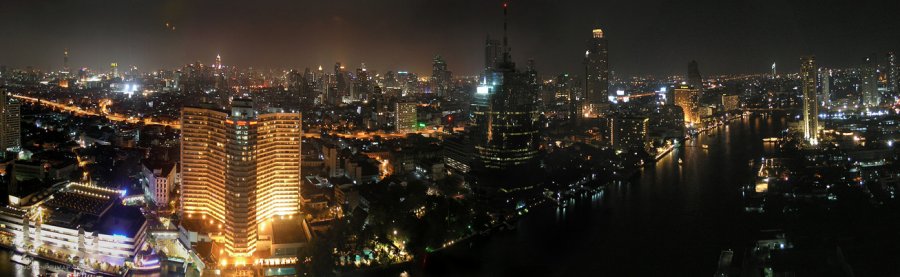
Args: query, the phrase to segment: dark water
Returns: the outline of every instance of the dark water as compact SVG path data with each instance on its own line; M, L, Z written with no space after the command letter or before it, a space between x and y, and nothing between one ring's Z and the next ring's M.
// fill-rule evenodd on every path
M743 212L739 187L747 182L753 173L748 164L750 159L759 159L767 150L760 139L772 136L787 125L782 117L751 116L731 123L708 134L702 134L698 138L660 160L656 165L646 168L629 183L614 184L598 195L584 198L565 209L547 206L533 212L520 220L516 231L497 234L471 243L463 243L427 258L424 269L411 269L412 273L433 276L711 276L715 273L719 254L723 249L733 249L739 254L750 245L761 226L760 220ZM701 149L700 144L709 144L709 150ZM680 167L677 162L679 156L685 162Z

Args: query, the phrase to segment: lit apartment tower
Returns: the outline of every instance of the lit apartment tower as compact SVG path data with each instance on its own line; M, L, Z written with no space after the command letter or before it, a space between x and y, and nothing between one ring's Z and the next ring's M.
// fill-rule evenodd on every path
M432 89L431 92L438 96L444 96L449 89L451 80L450 81L451 75L446 63L439 54L434 58L433 63L433 67L432 76L430 81Z
M400 102L396 104L395 115L395 125L397 133L407 133L416 131L417 123L417 104L412 102Z
M181 137L181 169L182 175L180 207L180 211L184 217L189 218L196 216L207 216L219 222L225 222L225 211L223 198L226 193L225 186L225 174L226 170L225 157L226 132L225 123L229 113L210 107L186 107L182 108L181 119L182 132Z
M262 222L275 217L299 214L301 173L300 168L301 159L302 115L298 113L286 113L279 111L259 115L257 135L258 144L257 149L257 222Z
M862 104L866 107L875 107L880 105L880 95L877 88L877 74L878 76L876 60L874 55L864 58L864 62L860 69L861 80Z
M629 116L614 116L609 119L610 141L613 147L617 149L638 149L649 150L650 142L648 135L649 131L649 119L645 117Z
M21 104L18 99L8 97L6 91L0 90L0 116L2 116L2 121L0 127L0 156L5 155L6 150L18 151L21 146L21 114L20 110Z
M257 116L249 100L234 99L228 112L209 107L185 107L182 111L182 186L181 213L186 218L208 217L221 223L224 249L235 262L247 259L256 249L258 222L277 216L297 214L299 209L301 114L274 112Z
M698 90L702 94L703 87L702 80L702 75L700 74L699 67L698 63L693 59L688 65L688 73L687 80L688 78L687 84Z
M585 97L587 101L583 108L583 113L588 116L595 116L601 113L600 109L608 102L609 78L608 46L606 37L600 28L592 29L592 36L588 41L584 59L585 69Z
M817 144L818 117L818 109L816 89L817 81L817 70L814 56L810 56L801 58L801 77L803 97L803 124L804 138L808 140L812 144Z
M231 113L225 124L226 130L226 141L225 145L226 155L225 193L222 197L225 201L225 220L224 225L225 249L231 257L248 257L255 251L257 236L256 199L257 177L256 158L258 127L258 122L250 101L245 99L233 99Z
M688 85L683 84L675 86L673 91L674 97L674 104L682 108L684 115L684 120L685 124L699 124L698 105L699 90Z

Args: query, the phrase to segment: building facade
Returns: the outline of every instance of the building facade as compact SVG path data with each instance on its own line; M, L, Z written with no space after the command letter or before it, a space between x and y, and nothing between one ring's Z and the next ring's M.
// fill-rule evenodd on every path
M586 102L583 108L583 113L588 117L592 117L604 113L601 109L608 106L609 88L610 83L609 76L608 43L603 31L598 28L592 31L592 36L588 41L584 59L585 69L585 91Z
M801 77L803 97L803 127L804 137L813 144L817 144L818 140L818 109L816 88L817 82L817 70L814 56L809 56L801 58Z

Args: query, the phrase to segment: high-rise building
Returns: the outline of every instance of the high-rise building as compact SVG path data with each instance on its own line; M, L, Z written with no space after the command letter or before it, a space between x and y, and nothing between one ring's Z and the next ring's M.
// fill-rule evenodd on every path
M432 88L431 92L440 97L444 96L450 88L451 78L451 73L448 69L447 65L440 55L439 55L434 58L433 63L433 67L432 76L430 82Z
M585 69L585 92L586 102L583 108L583 113L588 117L596 116L602 113L601 109L607 106L609 97L609 87L610 83L609 76L608 43L603 31L600 28L592 29L592 36L588 41L584 59Z
M485 74L494 70L495 66L501 61L502 50L500 40L492 39L488 36L485 43L485 61L484 70Z
M674 104L682 108L684 116L684 120L685 124L699 124L700 120L698 112L699 104L699 90L683 83L682 85L678 85L673 89L674 99Z
M68 48L65 48L64 50L63 67L63 71L66 75L67 74L70 72L69 63L69 53Z
M878 90L877 65L874 54L865 58L864 59L863 64L860 69L862 104L866 107L877 107L880 103L881 98Z
M688 65L687 84L694 88L698 90L701 95L703 91L702 76L700 73L698 63L693 59Z
M397 133L406 133L415 132L418 123L417 120L417 104L413 102L400 102L396 104L395 117L395 125Z
M6 151L18 151L21 147L21 104L18 99L8 97L8 96L5 90L0 89L0 116L2 116L2 122L0 122L0 156L5 155Z
M504 20L504 35L503 52L501 60L493 71L486 75L477 89L473 102L473 142L475 146L476 165L481 169L498 170L512 169L532 163L537 155L538 147L537 123L535 122L537 110L535 106L536 93L530 83L530 76L526 73L517 70L511 58L505 33L507 24ZM506 14L506 8L504 4L504 17Z
M610 142L613 147L619 149L641 149L645 151L649 149L650 145L650 140L648 135L649 129L649 120L647 117L627 116L613 116L609 118Z
M182 111L182 159L181 166L182 178L181 213L186 218L209 217L220 224L222 247L229 260L222 260L226 264L248 262L248 258L256 251L258 223L278 215L292 215L299 212L301 116L297 113L272 112L257 116L248 99L234 99L228 112L209 107L184 107Z
M259 115L257 137L258 142L257 169L257 222L264 222L277 216L287 216L299 213L301 173L301 165L302 115L298 113L289 113L279 110Z
M811 144L818 144L818 108L816 88L817 82L817 70L814 56L808 56L801 58L801 77L803 97L803 126L804 138L808 140Z
M893 51L887 53L887 69L886 69L888 85L888 91L892 93L895 98L900 92L900 74L898 66L896 59L896 55Z
M830 69L822 68L819 71L819 75L821 86L821 96L818 101L820 106L827 107L831 105L831 78L832 72Z

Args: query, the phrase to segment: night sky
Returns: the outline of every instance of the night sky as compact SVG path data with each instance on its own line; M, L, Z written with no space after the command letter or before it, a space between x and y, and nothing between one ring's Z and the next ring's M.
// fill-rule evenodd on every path
M218 52L226 65L303 69L321 64L330 69L337 60L355 69L363 61L373 70L407 70L430 76L430 61L435 54L442 54L455 75L478 73L483 63L483 45L486 34L501 37L502 13L499 0L422 0L194 1L52 1L0 0L0 64L16 67L31 65L44 69L61 69L63 48L70 48L70 66L107 70L110 62L117 61L120 66L135 65L144 70L171 68L195 61L211 63ZM522 65L527 58L535 58L540 74L550 75L562 72L580 73L585 41L595 26L600 26L609 37L611 68L621 75L650 74L684 74L688 62L695 58L704 74L766 72L773 61L778 61L780 71L798 71L800 55L815 54L821 66L842 67L857 65L866 54L877 53L880 60L888 50L900 49L900 1L726 0L679 1L669 0L641 1L605 1L513 0L510 5L510 42L514 59ZM175 26L174 31L166 27L167 21Z

